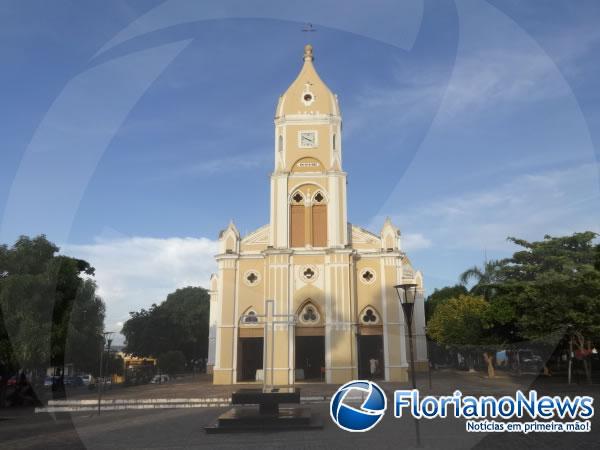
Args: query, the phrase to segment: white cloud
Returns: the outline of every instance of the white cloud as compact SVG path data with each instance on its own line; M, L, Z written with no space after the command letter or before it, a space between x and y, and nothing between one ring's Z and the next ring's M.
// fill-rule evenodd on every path
M432 245L432 241L424 236L422 233L402 233L402 249L409 252L415 250L430 248Z
M437 62L426 65L399 64L395 75L396 87L367 86L358 96L354 121L346 127L351 132L381 124L382 118L396 127L437 114L436 124L454 124L454 120L490 109L496 109L507 106L513 109L544 100L572 96L571 90L557 66L563 71L573 74L581 73L583 63L593 60L590 56L600 41L600 30L590 27L567 29L547 38L548 48L555 50L551 56L522 28L498 10L485 3L474 4L468 1L469 7L461 5L459 12L461 25L458 50L448 79L444 74L448 69Z
M566 84L559 75L552 60L546 54L528 48L524 48L519 51L499 49L487 49L457 60L453 74L447 88L444 101L440 110L444 114L445 118L449 118L459 113L492 106L497 107L500 102L532 102L547 98L565 95L570 92Z
M270 155L267 155L265 151L259 154L252 154L238 155L231 157L209 160L189 165L182 169L181 170L181 174L189 174L193 175L200 174L211 174L250 169L254 169L260 167L264 167L266 162L271 160Z
M217 242L204 238L168 238L131 237L113 239L97 238L93 244L79 245L62 245L62 253L87 260L96 270L95 278L98 284L98 292L106 304L106 329L110 331L120 330L124 321L128 319L130 311L148 307L153 303L159 303L166 298L167 294L179 288L190 286L200 286L207 287L210 274L216 270L214 256L218 251Z
M381 88L369 86L360 93L356 105L367 113L356 112L355 124L351 124L351 131L368 126L372 120L368 116L374 114L369 110L376 110L378 124L382 117L387 118L393 126L405 125L413 121L422 119L437 113L436 120L438 124L447 123L465 113L471 114L475 111L481 111L487 108L497 108L504 104L516 109L526 103L531 103L546 99L569 95L570 90L550 58L541 51L524 47L517 49L488 49L457 56L450 79L442 77L443 68L434 66L422 67L417 71L408 74L406 67L400 67L397 75L397 88Z
M512 236L538 240L545 234L562 235L585 230L600 232L600 195L598 187L598 166L595 162L540 173L515 176L508 182L474 192L440 198L413 208L395 219L403 228L418 229L436 242L436 249L449 249L476 250L483 249L505 251L512 248L505 238Z

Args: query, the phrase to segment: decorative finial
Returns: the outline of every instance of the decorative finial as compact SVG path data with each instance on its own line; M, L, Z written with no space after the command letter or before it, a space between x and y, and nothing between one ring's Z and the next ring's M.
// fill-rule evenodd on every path
M304 61L312 61L314 60L313 53L313 49L312 45L308 44L304 46Z

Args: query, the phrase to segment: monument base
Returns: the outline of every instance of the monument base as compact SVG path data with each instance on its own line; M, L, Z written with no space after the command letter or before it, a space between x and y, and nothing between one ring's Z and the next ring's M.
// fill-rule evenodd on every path
M300 403L300 390L296 388L276 388L271 390L253 389L242 389L232 394L232 403L237 406L220 415L215 424L204 429L208 433L224 433L258 431L275 431L313 429L323 428L323 424L319 415L311 412L310 408L298 405L279 407L280 404ZM260 406L246 406L254 404Z
M227 433L242 432L265 431L281 431L294 430L317 429L323 428L323 423L320 416L311 412L309 408L300 406L286 407L280 407L278 414L258 414L256 407L246 406L237 406L220 415L215 424L204 429L208 433Z

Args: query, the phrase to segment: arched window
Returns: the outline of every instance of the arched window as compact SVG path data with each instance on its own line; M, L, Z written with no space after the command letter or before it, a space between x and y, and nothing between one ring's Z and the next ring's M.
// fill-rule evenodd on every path
M312 214L312 228L313 246L318 247L327 247L327 207L325 203L325 197L321 191L317 191L313 197Z
M336 150L336 134L333 134L332 143L333 150Z
M278 151L281 152L283 151L283 136L281 135L279 135L278 140Z
M299 319L300 324L307 325L318 325L320 321L320 314L318 309L311 301L307 301L302 308L298 316L298 321Z
M299 188L290 196L290 243L291 247L303 247L308 244L314 247L327 247L327 196L325 192L311 185L306 185Z
M246 314L242 316L242 323L245 324L249 325L253 325L258 323L258 318L255 311L251 310L246 313Z
M362 311L359 316L359 322L363 325L380 325L380 318L379 314L376 309L370 306L366 306Z
M305 243L305 213L304 196L300 191L296 191L291 197L290 216L290 242L292 247L304 247Z

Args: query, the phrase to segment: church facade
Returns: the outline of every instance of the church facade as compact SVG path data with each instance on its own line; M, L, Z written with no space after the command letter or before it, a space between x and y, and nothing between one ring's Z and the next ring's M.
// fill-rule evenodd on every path
M392 381L407 381L408 353L405 323L394 285L411 281L418 285L414 315L416 339L416 358L420 367L425 364L423 279L402 250L400 230L387 219L377 235L347 221L346 175L342 167L342 119L338 100L315 71L312 46L306 45L304 53L304 63L297 78L279 99L274 120L274 169L270 178L270 222L242 238L233 222L219 235L218 273L212 275L210 282L210 325L208 370L212 371L214 384L229 384L256 381L265 377L267 382L282 385L311 380L332 383L342 383L353 379L374 377ZM274 325L262 316L279 315ZM270 299L274 311L265 310Z

